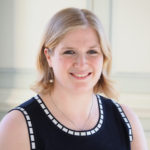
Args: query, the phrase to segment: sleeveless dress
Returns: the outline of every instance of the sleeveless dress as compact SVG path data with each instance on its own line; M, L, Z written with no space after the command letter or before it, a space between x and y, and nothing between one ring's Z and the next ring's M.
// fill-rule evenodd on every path
M113 100L104 97L97 94L96 95L99 106L99 119L96 125L92 129L83 131L77 131L69 129L56 119L44 103L40 96L38 95L25 102L12 110L17 110L21 111L25 118L28 129L29 136L30 142L30 149L33 150L131 150L130 144L133 138L132 135L132 131L131 126L127 118L120 105Z

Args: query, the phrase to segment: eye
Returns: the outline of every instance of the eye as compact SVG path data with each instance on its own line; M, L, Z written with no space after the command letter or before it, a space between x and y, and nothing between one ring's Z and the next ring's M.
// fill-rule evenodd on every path
M86 53L91 54L96 54L99 53L95 50L90 50Z
M72 55L76 53L72 50L65 50L67 51L63 52L63 54Z

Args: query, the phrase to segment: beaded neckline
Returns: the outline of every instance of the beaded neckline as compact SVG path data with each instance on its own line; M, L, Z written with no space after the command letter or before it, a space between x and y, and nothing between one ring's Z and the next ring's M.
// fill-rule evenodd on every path
M91 130L79 131L73 130L68 128L59 122L48 109L46 105L44 103L40 96L38 95L34 97L39 104L41 108L42 108L44 112L47 116L52 122L55 125L61 130L66 133L71 135L78 136L87 136L95 134L97 132L98 132L102 125L103 124L104 116L103 108L102 103L100 96L100 95L97 94L96 96L98 101L99 109L99 119L97 123L94 128L90 129Z

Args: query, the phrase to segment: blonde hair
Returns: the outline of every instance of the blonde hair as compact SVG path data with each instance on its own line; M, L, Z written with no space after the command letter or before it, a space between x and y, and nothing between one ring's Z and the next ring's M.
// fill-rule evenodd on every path
M52 77L53 71L49 66L46 59L44 52L44 49L47 48L53 50L65 35L70 31L76 28L83 26L87 26L93 28L96 32L99 38L99 40L104 59L103 63L103 67L101 76L94 88L94 92L97 93L102 93L106 96L110 98L116 98L117 100L117 93L114 88L112 80L110 80L110 72L112 60L112 57L110 47L107 39L104 33L104 30L100 21L95 14L94 14L90 11L85 9L71 8L67 8L58 12L53 16L48 24L45 34L44 34L39 53L38 52L37 63L37 68L40 74L39 73L40 77L33 87L32 88L35 92L40 93L45 93L49 92L53 90L53 84L50 84L49 80Z

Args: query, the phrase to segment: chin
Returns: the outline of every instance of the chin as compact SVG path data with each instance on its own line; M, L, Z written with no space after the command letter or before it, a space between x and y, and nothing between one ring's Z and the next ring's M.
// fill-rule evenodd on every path
M86 84L82 85L84 84L80 85L73 86L72 88L69 89L71 89L75 92L79 93L82 92L82 93L85 92L93 91L94 86L90 86L88 83L88 85Z

